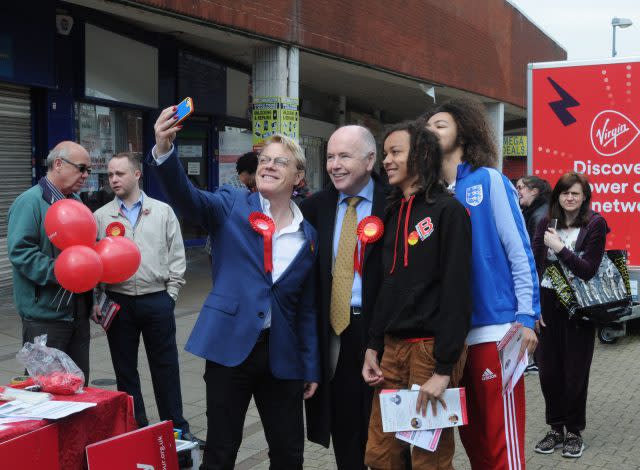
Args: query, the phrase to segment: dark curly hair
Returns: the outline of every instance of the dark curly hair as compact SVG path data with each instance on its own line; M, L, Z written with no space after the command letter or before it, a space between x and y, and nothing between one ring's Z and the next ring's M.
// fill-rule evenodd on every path
M450 114L456 123L457 131L457 137L456 144L461 145L463 149L462 161L467 162L475 169L481 167L498 168L498 153L493 132L490 126L486 110L483 104L477 100L466 98L455 98L429 111L420 117L419 121L426 127L428 120L434 115L441 112Z
M256 173L258 164L258 153L251 151L242 155L236 162L236 172L239 174L243 172L247 172L252 175Z
M437 136L432 132L427 130L421 122L415 121L408 121L388 127L382 143L394 132L405 131L409 133L410 139L410 146L407 164L407 171L410 176L418 175L415 185L418 194L423 193L428 202L432 202L432 197L434 193L445 191L446 188L441 178L442 160L442 155ZM388 198L390 207L402 199L403 195L402 189L395 187Z
M576 183L580 184L585 198L579 210L578 216L572 224L573 227L581 227L586 226L589 222L591 214L590 206L591 198L591 189L588 180L583 174L574 172L569 172L562 175L556 184L551 194L549 205L549 218L554 218L558 220L557 227L559 229L568 228L566 222L565 212L560 205L559 198L562 193L568 190Z

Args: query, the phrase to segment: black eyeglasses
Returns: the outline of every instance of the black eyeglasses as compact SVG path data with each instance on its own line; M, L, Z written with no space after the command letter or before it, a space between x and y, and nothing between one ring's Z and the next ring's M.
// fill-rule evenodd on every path
M91 168L86 165L82 164L77 164L68 160L67 159L63 157L59 157L61 160L73 166L82 174L86 173L85 172L89 175L91 174L92 170Z

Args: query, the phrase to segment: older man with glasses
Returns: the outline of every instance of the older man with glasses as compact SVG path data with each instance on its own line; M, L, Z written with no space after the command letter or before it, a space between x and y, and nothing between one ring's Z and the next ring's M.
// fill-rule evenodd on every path
M54 276L54 262L60 251L51 244L44 230L44 221L48 208L56 201L67 198L80 199L75 193L80 190L91 172L90 156L83 147L73 142L66 141L57 144L47 157L47 174L33 187L19 195L10 207L8 215L8 253L13 269L14 295L15 305L22 319L22 330L23 342L33 342L34 337L47 333L47 345L66 352L82 370L88 383L89 375L89 316L92 303L92 292L74 295L71 302L56 302L62 288Z

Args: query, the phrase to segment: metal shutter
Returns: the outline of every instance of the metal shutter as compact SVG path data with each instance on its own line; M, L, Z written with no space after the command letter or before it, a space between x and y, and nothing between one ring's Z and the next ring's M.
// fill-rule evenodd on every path
M8 301L12 292L12 273L7 254L7 215L10 205L17 196L31 186L32 180L32 167L31 116L30 95L29 88L0 84L0 301Z

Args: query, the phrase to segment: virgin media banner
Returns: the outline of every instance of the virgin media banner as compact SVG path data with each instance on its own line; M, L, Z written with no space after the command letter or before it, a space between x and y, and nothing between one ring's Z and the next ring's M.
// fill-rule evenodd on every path
M608 62L583 64L566 62L531 64L529 74L531 95L529 99L530 125L529 146L534 175L547 179L552 186L563 173L570 171L584 173L590 181L592 190L592 208L605 217L611 229L607 239L607 249L625 249L629 251L631 265L640 265L640 58L634 59L612 59Z

